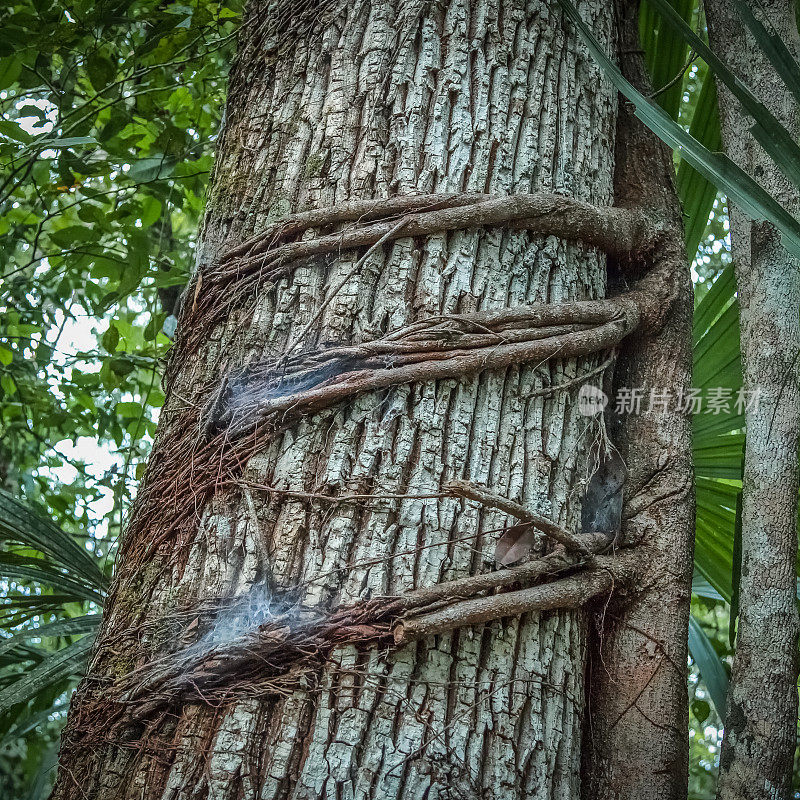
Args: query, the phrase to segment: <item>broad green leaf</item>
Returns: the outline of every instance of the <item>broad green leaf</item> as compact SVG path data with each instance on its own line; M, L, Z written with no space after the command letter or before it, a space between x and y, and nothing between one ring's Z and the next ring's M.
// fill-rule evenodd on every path
M168 178L171 174L177 161L173 158L162 156L141 159L132 164L127 173L128 178L139 183L146 183L158 179Z
M138 418L142 413L142 408L141 404L133 402L121 402L116 405L115 412L121 416L131 418Z
M2 119L0 122L0 135L7 137L15 141L26 144L32 141L34 138L31 134L24 130L20 125L13 121L8 119Z
M44 137L36 140L37 147L44 149L60 149L99 144L95 138L90 136L81 136L77 137L54 138Z
M19 57L14 55L0 59L0 90L5 89L9 87L16 82L19 77L22 70L23 60Z
M691 709L693 714L701 725L707 720L710 714L711 706L706 701L695 698L691 704Z
M162 213L162 203L154 197L150 196L145 196L142 200L142 207L141 224L143 228L147 228L154 224L160 217Z
M98 233L96 230L88 226L80 225L71 225L55 230L50 233L51 240L61 247L67 249L83 242L93 241L97 239Z
M116 72L116 66L106 54L99 52L95 52L90 54L86 61L86 71L93 88L98 92L102 92L113 79Z

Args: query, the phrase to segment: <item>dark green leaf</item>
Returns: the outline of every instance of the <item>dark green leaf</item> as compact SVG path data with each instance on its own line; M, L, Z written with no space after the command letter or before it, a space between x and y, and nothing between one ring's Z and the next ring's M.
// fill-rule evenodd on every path
M93 641L92 637L86 636L75 643L54 653L33 669L24 673L21 677L0 692L0 713L6 712L16 704L27 701L54 684L67 678L79 676L83 672Z
M728 679L727 674L717 654L702 627L693 615L689 617L689 650L719 716L724 721L728 686Z
M579 29L590 51L615 86L634 104L636 116L663 141L732 200L746 214L756 221L769 221L781 232L785 247L795 256L800 257L800 223L748 175L724 155L711 153L678 125L660 108L650 101L626 80L618 68L608 57L569 0L558 0ZM663 0L651 0L661 11Z

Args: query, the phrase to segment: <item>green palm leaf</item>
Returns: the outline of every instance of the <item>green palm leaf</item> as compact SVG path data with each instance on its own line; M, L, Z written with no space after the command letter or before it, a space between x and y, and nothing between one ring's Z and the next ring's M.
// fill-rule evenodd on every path
M680 161L676 178L676 186L685 215L685 237L687 253L690 259L694 258L706 228L709 216L717 194L717 190L713 183L684 160ZM700 80L701 87L688 133L710 151L715 152L721 148L721 133L717 102L716 84L710 71L706 67Z
M732 566L736 497L740 490L744 419L740 409L737 413L735 399L742 385L739 335L738 304L735 299L735 281L733 268L729 266L717 278L695 309L693 331L694 374L693 385L705 391L717 387L730 390L732 398L730 413L696 414L693 418L693 450L695 469L696 511L695 569L726 601L730 601L732 590Z
M88 602L102 607L107 583L97 559L79 545L69 534L7 493L0 492L0 578L6 589L0 608L0 626L7 630L55 615L56 620L20 630L0 641L0 739L10 741L29 733L33 726L43 723L56 709L56 703L82 673L100 618L98 614L76 614Z
M10 685L0 691L0 713L6 713L18 704L26 702L55 685L67 679L79 677L83 672L94 637L85 636L76 642L55 652L32 669L25 672Z
M656 92L656 101L672 119L677 119L682 99L683 79L675 79L686 66L688 49L682 37L675 34L669 26L665 25L661 16L654 12L645 0L643 0L640 9L640 38L648 69ZM676 12L686 22L691 21L695 8L694 0L670 0Z
M702 679L720 718L725 719L726 702L728 685L728 677L720 659L700 623L694 616L690 615L689 622L689 649L692 657L699 670Z
M755 221L769 221L781 232L785 247L795 256L800 257L800 223L790 214L754 180L724 155L711 152L674 121L658 106L649 100L628 81L603 50L590 30L569 0L559 0L566 13L580 31L588 48L605 73L621 93L634 104L636 116L672 149L678 151L682 158L710 181L746 214ZM664 0L651 0L661 11Z
M769 110L738 77L734 75L722 61L679 15L667 0L648 0L663 17L704 60L742 105L743 109L755 121L750 129L751 133L782 171L796 186L800 186L800 148L789 132ZM759 29L755 27L750 31Z
M12 553L0 552L0 575L5 580L18 582L23 581L45 585L73 596L76 601L84 600L101 604L103 600L103 595L80 580L72 577L40 558L16 555Z
M35 594L22 593L7 596L0 607L0 626L7 629L16 627L36 617L44 617L54 614L64 614L66 605L75 603L76 599L73 594Z
M12 636L0 641L0 656L35 638L50 638L71 636L95 632L102 618L101 614L86 614L78 617L63 619L33 628L24 630Z
M107 581L93 556L80 546L65 532L49 520L34 511L5 491L0 490L0 539L10 540L48 555L52 561L99 592L106 588Z

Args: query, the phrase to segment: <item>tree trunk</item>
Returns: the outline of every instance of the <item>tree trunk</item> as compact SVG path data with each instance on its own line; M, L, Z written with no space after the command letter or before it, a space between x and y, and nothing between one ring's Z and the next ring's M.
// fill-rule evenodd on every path
M628 467L622 541L637 544L645 565L633 590L611 600L598 619L599 634L592 643L588 681L592 719L586 748L587 796L593 800L686 798L688 780L688 707L686 695L687 644L694 542L694 492L691 457L691 418L673 403L667 407L618 417L612 433ZM651 390L685 396L691 384L691 321L693 298L689 266L684 254L681 211L673 183L672 153L626 108L618 115L615 190L617 204L648 207L678 233L664 245L671 250L671 276L678 290L663 325L650 335L628 339L621 350L614 377L617 390L639 387L647 398ZM627 79L646 95L652 92L639 45L638 0L618 0L620 68Z
M727 705L718 794L722 798L782 798L790 796L797 721L797 660L798 618L796 595L798 452L800 393L798 389L800 266L783 248L779 234L769 223L752 223L741 211L729 204L732 252L739 299L744 390L753 401L746 413L746 438L742 514L742 556L736 648ZM763 54L746 33L733 3L728 0L705 0L711 46L797 139L800 130L796 103ZM724 86L719 93L723 143L729 155L796 217L800 209L796 190L749 134L751 122ZM786 0L771 0L753 5L754 12L776 32L797 58L799 51L795 4Z
M448 481L467 478L550 518L569 531L577 529L591 445L600 437L600 418L582 416L574 399L578 381L603 361L603 355L525 363L468 377L408 383L356 395L311 415L281 418L248 434L249 449L208 450L201 432L213 432L219 403L227 403L229 432L246 404L275 397L282 378L265 387L235 377L262 359L368 341L421 319L603 297L606 291L605 257L595 248L497 225L395 239L306 259L272 284L249 284L219 297L227 313L219 326L192 316L208 296L209 278L194 281L185 300L157 443L124 540L115 584L87 679L73 701L54 798L191 798L552 797L572 800L580 795L588 618L580 609L530 613L427 637L398 648L336 646L321 667L311 656L267 687L249 672L214 694L147 714L134 708L125 727L109 724L106 694L120 681L146 673L155 659L191 646L213 648L279 614L290 629L327 610L487 571L508 514L441 493ZM544 190L606 206L612 203L616 96L554 3L526 0L453 0L446 4L355 0L277 14L251 2L241 38L198 256L199 275L210 275L225 253L286 214L359 200L436 193L524 194ZM584 0L578 8L608 50L614 41L614 10L599 0ZM216 604L213 624L196 609ZM611 572L592 579L606 587ZM354 494L367 500L331 502Z

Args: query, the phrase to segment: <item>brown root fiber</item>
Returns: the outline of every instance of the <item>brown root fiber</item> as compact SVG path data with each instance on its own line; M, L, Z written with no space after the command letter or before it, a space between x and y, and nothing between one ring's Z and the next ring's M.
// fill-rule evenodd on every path
M372 342L320 352L303 353L231 373L219 386L208 386L194 396L214 398L202 411L193 404L165 416L153 451L169 451L170 459L154 459L163 465L158 475L148 475L137 497L122 545L122 565L137 552L136 562L170 540L170 551L180 553L208 500L221 486L236 480L247 460L284 419L315 411L360 392L405 383L465 376L514 364L609 350L639 324L656 325L671 289L669 261L662 258L664 240L671 241L672 234L640 210L598 207L569 198L545 193L502 197L481 194L419 195L346 203L338 206L302 212L275 223L258 236L226 252L216 264L201 267L187 290L176 340L164 379L168 390L181 365L197 354L204 340L232 309L245 309L244 325L264 284L288 272L298 261L311 255L373 245L383 239L483 225L509 226L583 242L630 261L652 261L652 268L639 286L618 298L553 305L538 304L492 312L421 320ZM278 391L265 397L261 390L272 380ZM142 527L156 534L146 537L137 532ZM302 238L313 228L317 238Z

